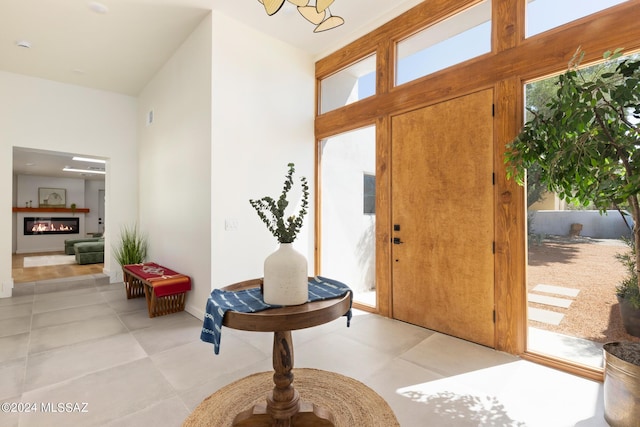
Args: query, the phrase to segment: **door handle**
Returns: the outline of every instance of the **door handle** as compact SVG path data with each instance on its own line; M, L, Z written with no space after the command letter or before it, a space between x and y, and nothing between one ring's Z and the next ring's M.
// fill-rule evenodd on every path
M392 240L393 244L400 244L405 243L398 237L394 237Z

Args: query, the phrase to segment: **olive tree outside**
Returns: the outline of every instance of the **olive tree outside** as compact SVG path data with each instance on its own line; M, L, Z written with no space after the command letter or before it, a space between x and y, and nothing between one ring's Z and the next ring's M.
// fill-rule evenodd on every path
M558 77L556 94L540 109L527 108L531 116L517 137L508 145L505 160L508 164L508 174L522 184L527 168L538 168L540 182L550 191L556 193L564 200L586 206L592 203L601 213L612 207L616 208L622 213L623 208L628 209L634 221L633 242L636 248L640 246L640 130L638 124L640 120L640 60L633 58L621 59L618 51L605 53L606 62L587 73L577 68L583 55L579 50L569 64L568 71ZM636 271L640 264L636 250L635 265ZM635 293L640 289L640 283L636 280Z

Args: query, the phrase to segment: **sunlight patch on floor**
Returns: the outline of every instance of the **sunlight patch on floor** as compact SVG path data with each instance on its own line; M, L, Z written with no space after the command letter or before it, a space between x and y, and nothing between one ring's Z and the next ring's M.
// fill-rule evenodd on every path
M457 426L485 425L516 426L549 426L550 414L557 422L552 425L563 426L575 425L575 413L568 419L566 408L571 407L581 411L580 415L587 425L601 425L603 415L596 402L602 398L602 384L594 382L585 387L584 380L568 374L550 376L548 370L540 366L522 361L518 361L397 389L396 393L417 402L427 405L439 419L446 420ZM566 390L573 390L567 395Z

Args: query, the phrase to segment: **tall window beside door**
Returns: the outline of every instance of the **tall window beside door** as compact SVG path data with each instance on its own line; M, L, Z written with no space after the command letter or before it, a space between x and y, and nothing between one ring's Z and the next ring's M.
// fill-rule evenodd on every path
M354 301L370 306L376 307L375 249L376 245L375 186L375 175L362 171L374 171L376 163L376 130L375 126L369 126L329 137L320 141L320 182L321 188L320 213L322 219L319 268L321 274L330 277L338 277L350 286L354 292Z

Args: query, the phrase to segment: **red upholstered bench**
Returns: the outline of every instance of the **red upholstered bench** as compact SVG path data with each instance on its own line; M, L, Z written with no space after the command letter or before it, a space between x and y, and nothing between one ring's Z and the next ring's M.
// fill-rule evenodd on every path
M123 273L126 291L128 299L145 296L147 302L149 317L154 317L168 314L183 311L185 306L185 302L186 292L191 290L191 282L190 277L179 273L155 263L150 262L148 263L127 265L123 266Z

